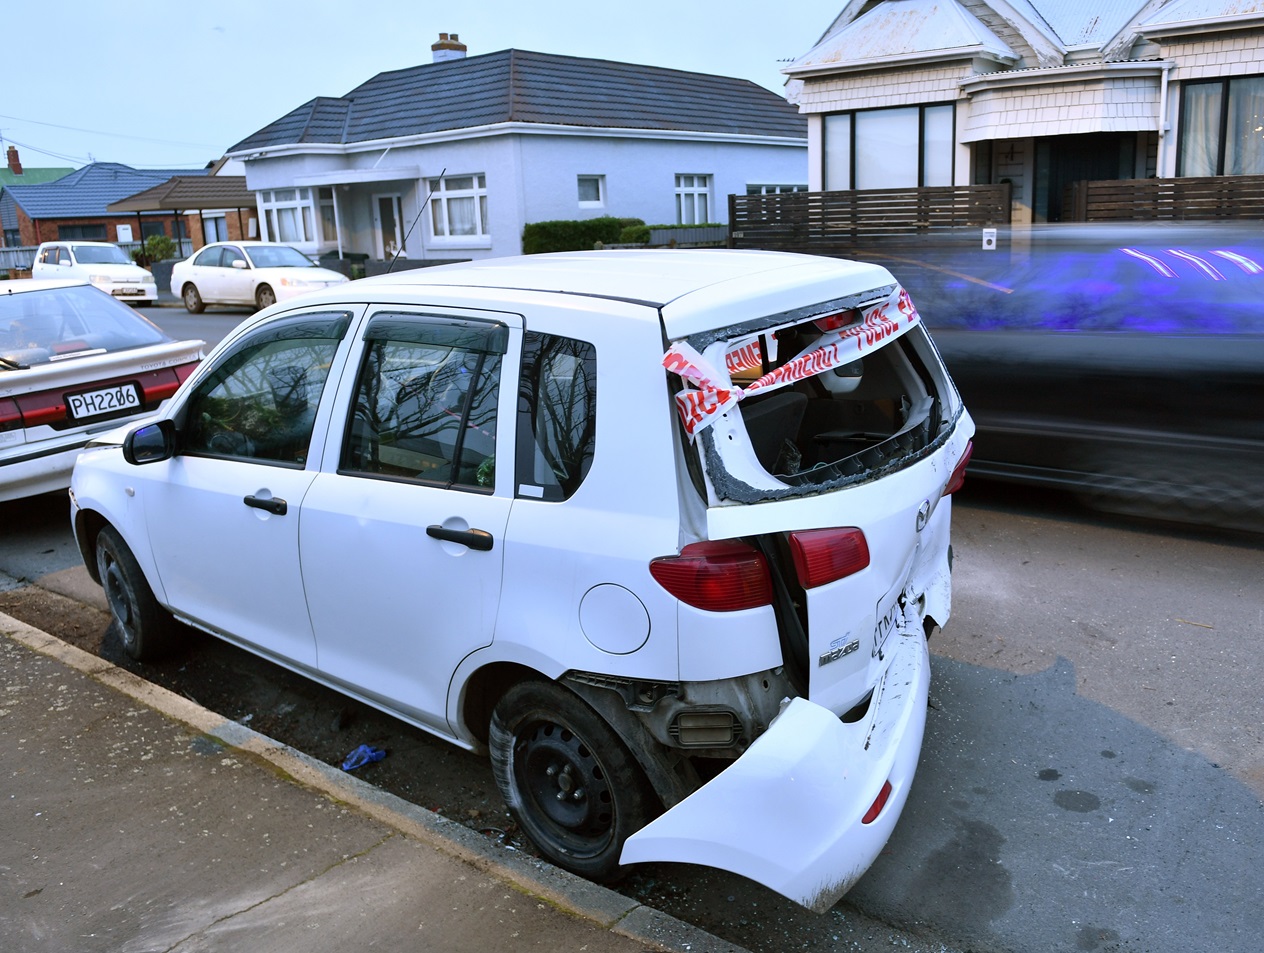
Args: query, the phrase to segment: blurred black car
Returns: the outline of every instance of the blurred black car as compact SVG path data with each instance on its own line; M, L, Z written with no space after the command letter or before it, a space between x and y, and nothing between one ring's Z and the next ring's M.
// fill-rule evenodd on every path
M1003 232L997 251L944 245L869 256L887 265L913 296L978 426L969 475L1073 490L1094 505L1120 512L1255 531L1264 529L1264 226L1129 225L1062 225Z

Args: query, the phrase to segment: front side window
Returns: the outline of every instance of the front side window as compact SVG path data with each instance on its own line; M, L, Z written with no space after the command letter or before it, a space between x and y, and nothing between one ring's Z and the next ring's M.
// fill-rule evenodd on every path
M596 354L593 344L571 338L531 331L525 335L518 399L517 460L517 496L557 502L571 497L586 477L594 454L596 427Z
M953 180L953 157L955 112L952 103L859 111L827 115L824 120L823 153L823 179L827 190L907 188L951 185Z
M497 410L502 361L509 335L503 324L386 313L374 316L365 333L365 348L341 458L340 473L425 483L489 494L494 489Z
M489 235L487 204L488 200L485 175L450 176L429 180L432 232L435 239L483 238Z
M677 174L675 178L675 191L677 215L677 224L691 225L704 224L710 222L710 207L711 175Z
M221 358L216 368L198 384L183 411L183 452L191 455L237 459L302 468L306 464L316 412L333 358L350 322L350 315L342 312L320 312L272 323L246 338Z
M1178 167L1177 174L1181 176L1204 176L1264 174L1264 76L1256 76L1187 83L1183 86Z

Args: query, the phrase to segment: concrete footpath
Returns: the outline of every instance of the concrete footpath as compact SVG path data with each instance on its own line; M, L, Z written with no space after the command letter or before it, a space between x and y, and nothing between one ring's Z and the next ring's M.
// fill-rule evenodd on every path
M475 831L398 798L0 613L0 949L10 953L55 951L277 953L365 950L486 951L721 951L741 953L741 949L641 904L489 841Z

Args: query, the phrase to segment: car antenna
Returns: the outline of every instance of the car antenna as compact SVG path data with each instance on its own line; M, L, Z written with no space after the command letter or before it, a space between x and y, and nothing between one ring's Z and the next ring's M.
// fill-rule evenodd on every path
M400 245L393 256L386 270L386 274L391 273L395 263L403 252L406 245L407 239L410 235L430 201L435 188L431 187L413 222L405 233ZM444 167L441 172L438 178L441 179L446 173L446 167Z

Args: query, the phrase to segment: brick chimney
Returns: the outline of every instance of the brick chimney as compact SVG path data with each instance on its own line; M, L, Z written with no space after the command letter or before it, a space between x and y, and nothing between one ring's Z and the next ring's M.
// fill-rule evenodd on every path
M450 60L465 58L467 50L466 45L460 42L457 34L440 33L438 42L431 45L433 62L437 63Z
M7 161L10 171L15 175L23 175L23 170L19 158L18 152L15 146L10 145L7 150Z

